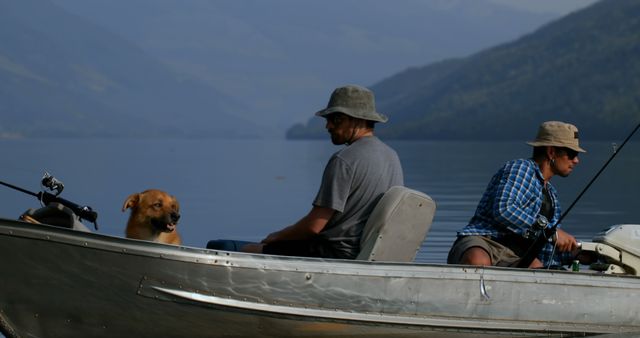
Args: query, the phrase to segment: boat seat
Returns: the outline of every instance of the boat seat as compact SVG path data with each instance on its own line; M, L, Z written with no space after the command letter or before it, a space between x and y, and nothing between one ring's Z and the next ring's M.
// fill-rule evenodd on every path
M406 187L394 186L387 191L377 204L365 225L360 244L361 250L356 260L380 261L412 262L421 246L431 226L436 208L435 202L426 194Z

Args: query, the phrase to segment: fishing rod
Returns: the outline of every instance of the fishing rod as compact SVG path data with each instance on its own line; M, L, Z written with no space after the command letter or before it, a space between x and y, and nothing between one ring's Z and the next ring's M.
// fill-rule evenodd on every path
M98 214L88 206L82 206L57 196L62 192L64 187L63 183L47 173L46 172L41 182L44 187L57 192L54 194L44 191L36 193L30 191L14 185L1 181L0 184L10 188L35 197L45 205L52 203L59 203L69 208L80 218L88 221L94 224L96 230L98 229L97 220Z
M533 243L523 256L518 265L519 268L527 268L540 252L550 237L554 235L557 227L578 201L590 187L609 164L622 149L640 127L640 122L626 138L623 142L613 153L605 163L584 188L569 207L565 211L554 225L548 228L538 227L533 230L537 233Z
M561 223L561 222L578 201L590 187L599 176L609 164L622 149L629 140L635 133L640 127L640 122L626 138L620 146L616 150L615 147L613 153L606 162L591 180L580 193L569 207L565 211L558 220L557 224Z

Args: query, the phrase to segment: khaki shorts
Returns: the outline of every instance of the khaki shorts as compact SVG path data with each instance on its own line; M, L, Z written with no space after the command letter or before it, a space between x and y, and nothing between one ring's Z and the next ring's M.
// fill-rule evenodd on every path
M499 243L494 241L487 237L483 236L459 236L450 250L447 260L447 264L460 264L464 253L469 249L473 247L479 247L485 250L489 255L493 266L504 266L513 267L517 266L521 258L515 254L512 250Z

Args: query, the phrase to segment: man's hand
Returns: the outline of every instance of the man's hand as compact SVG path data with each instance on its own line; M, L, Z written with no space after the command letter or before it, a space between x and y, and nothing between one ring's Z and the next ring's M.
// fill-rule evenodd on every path
M578 249L578 243L575 237L560 229L557 229L556 234L556 238L555 243L557 247L560 252L568 252L573 251Z

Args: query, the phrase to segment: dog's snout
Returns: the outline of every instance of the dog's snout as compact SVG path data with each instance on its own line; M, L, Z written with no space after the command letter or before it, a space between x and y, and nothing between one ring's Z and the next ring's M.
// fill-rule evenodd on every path
M178 221L180 217L180 215L176 212L172 212L170 215L171 219L174 223Z

